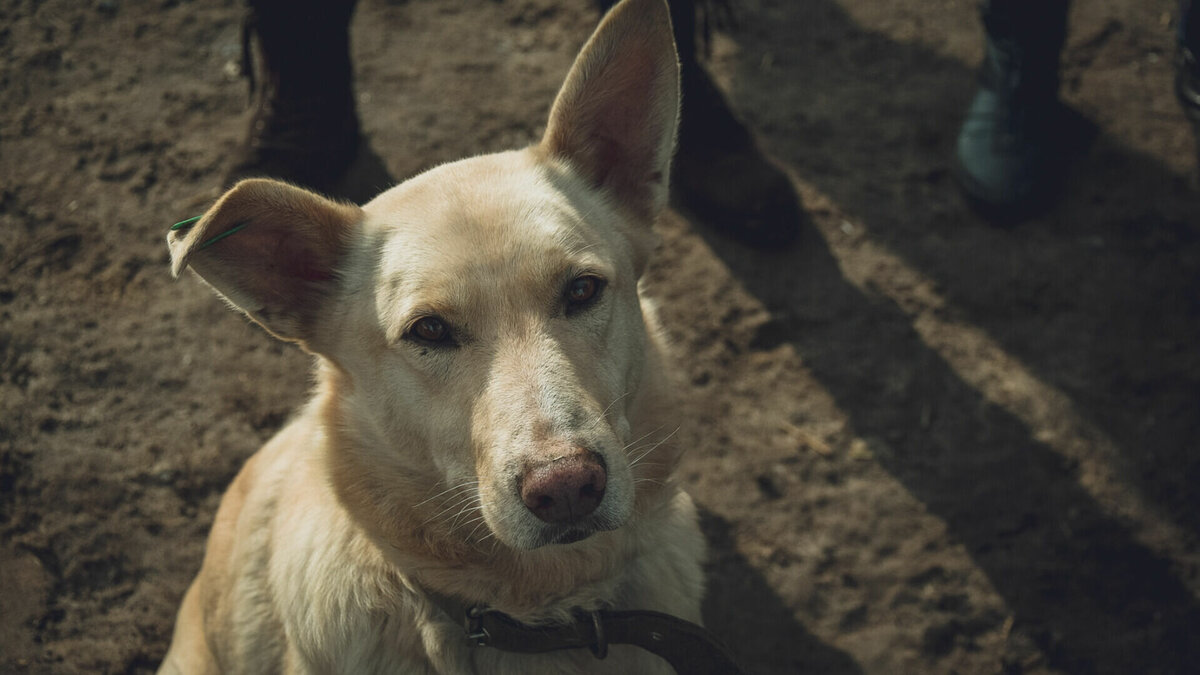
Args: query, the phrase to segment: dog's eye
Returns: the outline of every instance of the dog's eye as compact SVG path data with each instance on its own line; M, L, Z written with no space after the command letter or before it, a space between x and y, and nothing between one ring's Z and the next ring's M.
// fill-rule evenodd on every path
M605 283L601 278L590 275L585 275L572 280L567 286L565 294L568 314L584 309L598 299Z
M435 316L424 316L412 324L409 331L409 335L428 343L444 343L449 341L450 337L450 332L449 328L444 321Z

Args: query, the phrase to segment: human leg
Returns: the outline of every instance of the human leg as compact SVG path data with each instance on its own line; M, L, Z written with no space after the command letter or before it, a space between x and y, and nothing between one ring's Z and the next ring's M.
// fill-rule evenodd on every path
M1019 0L985 0L981 5L981 17L986 35L985 54L976 91L957 140L956 176L969 197L978 205L990 210L1020 213L1045 203L1056 191L1068 150L1066 129L1069 119L1058 100L1059 58L1066 36L1067 0L1048 0L1036 3Z
M352 0L249 0L244 28L244 67L256 102L246 141L227 177L227 182L254 176L276 177L326 193L333 193L355 157L361 136L353 89L353 72L349 50L349 25L356 1Z

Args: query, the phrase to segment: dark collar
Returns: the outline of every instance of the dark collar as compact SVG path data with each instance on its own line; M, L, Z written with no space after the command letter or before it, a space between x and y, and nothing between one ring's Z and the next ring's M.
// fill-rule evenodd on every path
M698 625L667 614L652 611L576 610L571 622L530 625L519 622L507 614L478 605L471 605L425 589L426 596L453 620L464 627L464 637L476 646L521 653L542 653L559 650L588 648L598 660L605 658L610 644L630 644L649 651L664 659L679 673L689 675L741 675L740 671L727 650L710 632Z

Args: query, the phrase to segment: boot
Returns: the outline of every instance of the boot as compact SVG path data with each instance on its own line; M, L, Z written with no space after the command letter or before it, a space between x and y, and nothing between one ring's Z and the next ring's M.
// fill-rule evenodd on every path
M349 23L355 2L342 0L282 2L278 0L259 0L251 2L243 28L243 62L255 101L246 141L226 179L227 185L243 178L258 176L274 177L327 194L334 194L355 157L360 139L360 128L354 100L349 44Z
M1022 216L1048 204L1058 192L1070 145L1064 142L1071 124L1069 115L1058 99L1059 55L1065 36L1066 2L1030 3L994 0L983 7L984 24L987 34L986 50L976 93L969 107L957 141L955 176L973 204L992 216Z

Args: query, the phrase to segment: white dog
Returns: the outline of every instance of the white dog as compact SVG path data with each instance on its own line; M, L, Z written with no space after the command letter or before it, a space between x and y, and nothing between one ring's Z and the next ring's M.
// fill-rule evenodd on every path
M446 164L391 189L360 208L270 180L247 180L234 187L197 221L179 225L168 238L176 275L189 266L227 300L275 335L316 354L319 385L303 411L247 463L221 501L201 571L185 597L162 672L494 673L671 672L664 661L639 647L614 644L603 661L592 655L602 644L529 655L476 644L465 635L458 609L469 608L485 634L495 612L505 614L489 630L525 624L567 632L624 610L652 610L699 623L704 545L692 502L671 477L680 451L669 440L677 424L663 371L664 356L637 286L653 246L652 224L665 206L679 106L678 63L664 0L625 0L611 11L578 56L554 104L543 140L534 147Z

